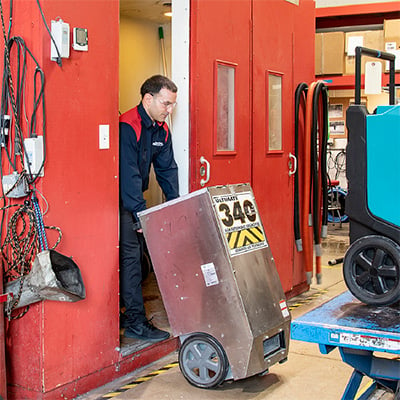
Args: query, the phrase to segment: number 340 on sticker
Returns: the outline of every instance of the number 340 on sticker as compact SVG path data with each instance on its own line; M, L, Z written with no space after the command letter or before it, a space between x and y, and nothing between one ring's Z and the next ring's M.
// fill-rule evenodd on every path
M245 224L247 219L250 222L254 222L257 218L257 217L253 203L247 199L243 201L243 205L238 201L233 202L233 204L221 203L218 208L219 212L223 213L224 217L220 220L225 226L230 227L234 225L236 220L241 224Z
M260 224L254 203L254 200L251 193L241 193L234 195L228 195L214 196L213 200L221 222L226 233L227 228L233 228L237 227L242 230L246 224L254 225L254 223Z
M261 222L258 215L253 197L251 193L246 192L233 195L222 195L213 197L214 204L221 224L222 231L224 232L228 247L231 255L236 255L268 246L266 241Z

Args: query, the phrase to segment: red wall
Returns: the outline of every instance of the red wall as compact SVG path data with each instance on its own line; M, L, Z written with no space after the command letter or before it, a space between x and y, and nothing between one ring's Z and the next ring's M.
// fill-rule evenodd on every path
M57 250L73 258L80 268L87 292L87 299L74 303L66 303L46 301L34 304L23 318L7 323L7 376L9 387L9 399L52 399L62 396L72 398L83 392L99 386L109 380L146 364L146 359L139 354L123 359L116 349L119 345L118 308L118 94L119 1L115 0L40 0L48 24L59 16L71 27L88 28L89 52L72 51L69 59L64 59L62 68L50 60L50 38L44 26L35 0L14 0L13 35L22 36L45 72L47 156L44 176L37 186L49 202L49 212L44 216L45 224L60 226L64 235ZM310 82L314 74L313 46L309 42L315 26L309 22L314 19L313 0L302 0L300 14L308 17L296 20L294 28L296 35L293 76L294 85L303 80ZM99 150L99 124L110 124L110 149ZM172 341L163 345L165 349L153 347L151 351L160 357L172 351L177 344ZM31 100L33 68L30 61L26 97ZM54 243L55 235L49 235L50 242ZM308 40L299 39L304 34ZM9 6L9 0L2 3Z
M62 69L50 59L50 39L41 19L36 0L14 0L13 26L12 35L23 37L45 73L46 125L47 155L44 176L37 185L49 204L49 211L44 217L45 225L55 225L61 228L63 235L58 251L73 258L80 268L86 289L86 299L75 303L68 303L47 301L34 304L23 318L11 321L7 328L7 376L9 387L9 398L42 398L38 393L48 393L57 388L115 363L119 357L116 348L119 344L118 309L118 96L119 1L106 0L83 0L75 1L41 0L41 5L48 24L58 17L70 24L71 36L73 27L88 28L89 52L71 51L70 59L63 59ZM110 149L99 150L99 124L108 124L110 128ZM27 103L32 97L33 73L30 65L27 81ZM54 243L56 236L49 234L50 245Z

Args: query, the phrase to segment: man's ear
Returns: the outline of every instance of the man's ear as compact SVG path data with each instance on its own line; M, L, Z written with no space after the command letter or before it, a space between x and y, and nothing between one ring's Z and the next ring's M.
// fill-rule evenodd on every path
M150 93L146 93L143 98L142 101L144 103L148 106L150 105L153 100L153 96Z

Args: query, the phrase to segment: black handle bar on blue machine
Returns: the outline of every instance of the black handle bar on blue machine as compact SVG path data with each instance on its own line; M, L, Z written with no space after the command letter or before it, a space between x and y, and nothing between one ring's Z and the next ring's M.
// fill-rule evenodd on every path
M369 56L386 60L390 62L389 71L389 104L394 106L395 102L395 56L394 54L371 49L363 47L357 46L355 49L355 104L360 105L361 101L361 55L363 54Z

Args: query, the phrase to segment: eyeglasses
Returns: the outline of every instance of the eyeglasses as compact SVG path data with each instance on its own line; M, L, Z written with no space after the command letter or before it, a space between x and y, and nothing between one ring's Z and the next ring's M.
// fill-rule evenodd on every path
M177 103L178 102L174 102L172 103L168 101L162 100L157 97L153 94L150 94L154 97L155 97L158 102L166 109L170 108L174 109L176 107Z

